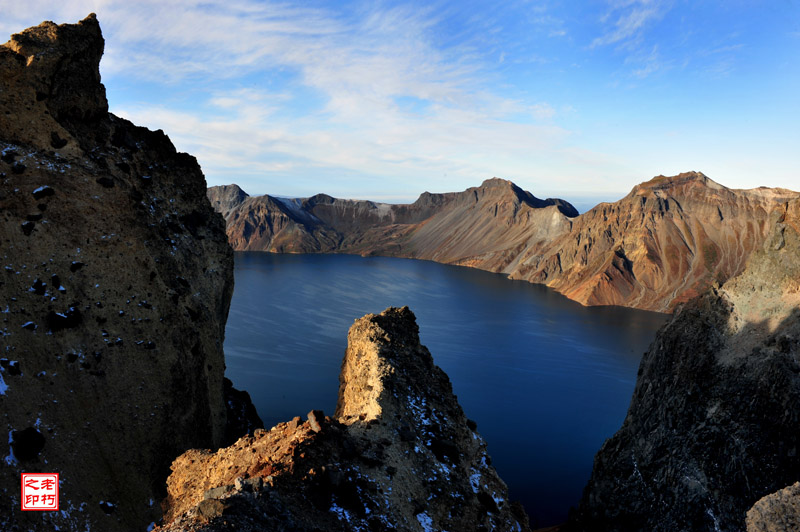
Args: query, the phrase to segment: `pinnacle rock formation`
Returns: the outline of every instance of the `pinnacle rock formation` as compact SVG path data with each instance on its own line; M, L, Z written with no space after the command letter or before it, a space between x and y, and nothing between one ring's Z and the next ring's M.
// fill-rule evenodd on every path
M573 521L574 529L590 531L745 531L745 513L761 498L800 480L800 433L797 429L800 418L800 199L782 203L769 214L768 235L762 247L752 254L743 273L680 307L671 321L659 333L643 359L630 409L621 429L605 443L595 458L593 473ZM768 501L751 512L753 523L773 504Z
M382 530L414 531L451 530L528 530L527 518L520 505L508 501L507 489L491 465L484 441L460 408L446 374L434 364L429 351L421 345L413 312L406 307L360 318L351 327L340 378L339 400L333 418L312 410L305 421L300 418L245 437L232 446L215 452L192 449L174 461L168 483L165 524L157 529L163 532L237 530L241 531Z
M0 530L143 530L161 514L158 504L171 460L187 448L220 446L226 432L222 341L233 284L233 262L221 217L214 212L205 196L206 182L195 158L177 151L162 131L153 132L108 113L108 105L98 68L105 44L94 14L77 24L57 25L49 21L15 35L0 50L0 260L0 424L7 438L0 470ZM60 476L60 512L20 512L20 472L59 472Z
M665 312L699 294L716 282L723 282L741 272L749 255L763 244L768 228L768 213L782 202L800 197L798 192L781 189L732 190L718 184L697 171L671 177L659 176L635 187L626 197L614 203L603 203L581 215L567 202L556 199L541 200L508 181L495 178L460 193L424 194L410 206L337 199L321 194L307 199L289 199L267 196L249 197L234 185L209 188L209 198L226 219L228 239L235 250L305 253L344 253L409 257L478 268L545 285L585 305L618 305Z

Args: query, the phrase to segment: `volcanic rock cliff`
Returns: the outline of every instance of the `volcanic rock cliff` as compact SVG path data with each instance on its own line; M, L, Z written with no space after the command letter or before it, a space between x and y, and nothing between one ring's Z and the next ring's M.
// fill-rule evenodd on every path
M784 532L800 530L800 481L792 485L762 498L748 511L746 516L747 532Z
M105 44L94 14L77 24L57 25L49 21L14 36L0 50L0 255L2 259L0 282L0 423L8 436L0 476L0 530L141 530L160 515L158 504L171 460L190 447L220 446L226 430L222 341L233 284L233 263L222 220L211 208L205 196L206 182L194 157L177 152L163 131L152 132L110 114L98 68ZM59 472L61 512L20 512L20 472Z
M471 265L494 271L506 271L517 254L509 250L529 248L566 232L570 226L570 218L579 214L570 204L558 199L542 200L504 180L494 178L464 192L439 194L423 193L414 204L400 205L338 199L322 194L305 199L287 199L268 196L248 197L231 209L217 208L225 214L229 239L234 249L282 252L339 252L369 255L389 255L432 260L440 262ZM234 188L211 187L208 196L225 205L236 204Z
M573 523L576 529L618 531L744 531L746 511L759 499L800 480L800 433L797 429L800 418L800 199L778 207L769 215L769 235L762 249L754 252L742 274L680 307L670 323L663 328L642 361L632 403L621 430L606 442L596 457L592 475ZM782 530L773 509L792 506L790 492L762 502L751 513L751 530Z
M435 365L428 350L419 343L417 322L406 306L359 318L350 329L341 375L337 410L331 419L318 410L310 412L305 422L298 418L239 440L235 445L215 452L192 450L175 460L168 483L169 496L166 502L166 524L156 529L164 532L236 530L240 531L385 530L411 531L456 530L528 530L527 519L520 505L508 502L506 485L497 476L475 424L466 418L453 393L447 375Z
M781 203L800 196L797 192L781 189L731 190L696 172L690 172L671 177L660 176L635 187L628 196L613 204L601 204L576 219L570 232L555 240L544 253L528 253L512 276L546 284L570 298L588 305L611 304L668 312L676 305L701 293L715 282L723 282L741 272L750 254L762 246L768 229L768 213Z
M797 197L799 193L781 189L730 190L696 171L672 177L659 176L634 188L630 194L616 203L599 205L581 216L564 200L540 200L509 182L496 178L461 193L424 194L410 206L335 199L321 194L307 199L281 199L268 196L246 197L236 185L209 188L209 197L226 219L228 237L235 250L255 250L279 252L335 252L408 257L474 267L549 286L584 305L620 305L665 312L707 289L713 282L722 282L741 272L749 255L763 243L768 226L767 213L782 202Z

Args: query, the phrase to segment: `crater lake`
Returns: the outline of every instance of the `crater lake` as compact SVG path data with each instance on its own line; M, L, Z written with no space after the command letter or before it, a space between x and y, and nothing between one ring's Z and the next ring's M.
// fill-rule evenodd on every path
M435 361L449 376L462 407L486 441L493 464L510 489L509 496L525 505L533 528L564 522L570 507L575 506L590 475L594 453L621 425L631 399L640 359L668 315L616 307L583 307L548 288L473 269L407 259L342 255L286 255L255 252L235 253L235 285L224 343L228 376L237 388L248 391L267 428L317 408L332 416L337 400L339 370L346 347L347 332L354 320L368 313L378 313L390 306L409 306L417 317L421 341L431 352Z

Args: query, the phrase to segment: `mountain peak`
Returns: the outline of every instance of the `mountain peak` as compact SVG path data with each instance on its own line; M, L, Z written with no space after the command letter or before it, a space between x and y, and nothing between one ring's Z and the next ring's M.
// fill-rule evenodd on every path
M632 194L636 194L641 195L650 191L656 191L680 188L701 186L717 190L727 188L712 180L701 172L693 171L681 173L673 176L667 176L661 175L653 177L651 180L641 183L633 188Z
M18 62L24 63L28 85L35 91L36 101L45 101L49 111L58 121L74 119L103 118L108 111L108 104L99 71L99 63L104 51L104 41L97 16L93 13L76 24L57 24L47 21L11 36L10 41L1 47L16 54Z
M545 200L538 198L528 191L524 190L511 181L497 177L493 177L484 181L477 189L489 193L489 192L504 191L501 194L507 191L520 203L524 203L535 208L542 208L555 205L562 214L569 217L575 217L580 213L568 202L564 200L556 198L549 198Z
M104 40L97 18L92 14L79 23L58 25L48 21L13 35L7 43L0 45L0 106L0 130L7 141L50 149L57 148L62 155L78 155L78 146L82 143L86 149L92 146L92 139L99 135L99 127L109 115L105 89L101 82L99 67L104 48Z
M235 184L210 187L208 188L206 194L214 209L219 212L225 217L235 208L243 203L249 196L245 191Z
M496 177L492 177L483 181L479 188L507 187L517 187L512 181Z

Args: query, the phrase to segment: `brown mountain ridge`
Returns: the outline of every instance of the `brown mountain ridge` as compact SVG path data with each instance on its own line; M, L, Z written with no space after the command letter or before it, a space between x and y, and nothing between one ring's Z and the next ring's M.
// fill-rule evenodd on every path
M308 198L288 199L266 195L250 197L236 185L209 188L208 195L213 207L225 217L228 238L234 250L286 253L343 253L405 257L473 267L548 286L585 305L618 305L670 313L675 305L696 296L715 282L722 282L741 272L748 257L765 239L769 211L800 194L781 188L728 189L696 171L670 177L660 176L639 185L617 203L602 203L580 216L572 205L561 199L541 200L506 180L493 178L463 192L438 194L423 193L415 203L403 205L338 199L322 194Z

